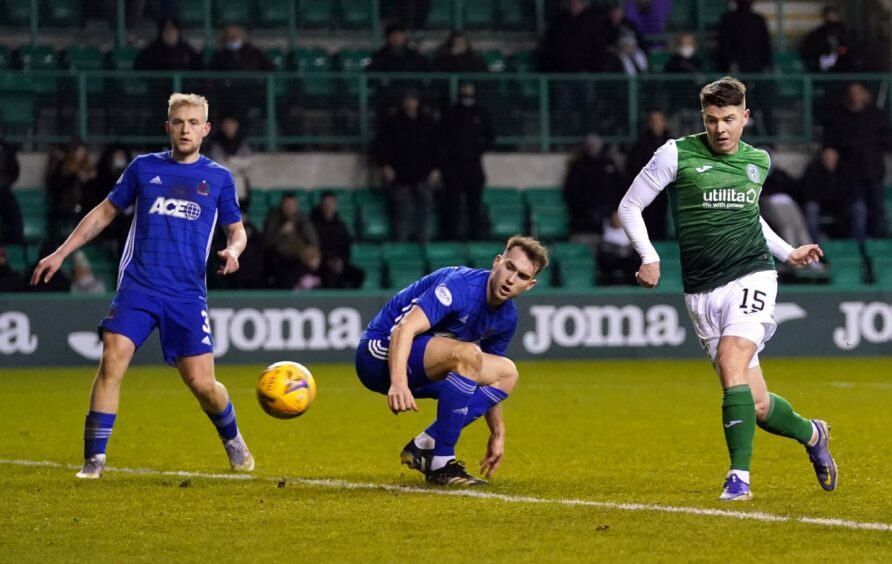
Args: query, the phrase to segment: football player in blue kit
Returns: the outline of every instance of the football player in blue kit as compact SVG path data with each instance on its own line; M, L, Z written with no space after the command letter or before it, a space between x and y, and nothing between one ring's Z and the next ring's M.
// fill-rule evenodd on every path
M122 379L137 348L158 328L165 361L176 368L218 431L234 471L252 471L255 463L237 427L235 414L225 387L215 379L212 338L207 310L206 265L215 226L219 220L227 235L227 246L216 254L222 262L217 274L226 275L239 270L239 257L247 244L232 177L227 169L199 153L202 141L210 132L207 100L200 95L175 93L169 99L166 127L172 150L135 157L105 200L90 211L57 250L40 261L33 274L30 284L47 283L60 268L65 258L97 236L123 210L134 204L135 212L120 262L116 293L105 318L98 324L104 352L93 384L84 433L84 465L77 478L101 478L106 462L106 448L116 418Z
M516 328L517 314L513 299L536 285L536 277L548 264L548 251L534 238L516 236L509 239L502 254L495 257L491 271L460 266L440 269L411 284L393 297L371 322L360 340L356 355L356 368L360 381L370 390L386 395L389 408L394 414L417 409L415 398L434 398L438 400L436 421L405 446L400 457L402 463L425 474L427 481L433 484L453 486L472 486L486 484L485 480L470 475L455 457L455 447L463 428L483 415L491 431L486 453L481 463L481 473L489 478L500 465L504 452L505 430L500 404L514 390L519 377L516 365L504 356Z

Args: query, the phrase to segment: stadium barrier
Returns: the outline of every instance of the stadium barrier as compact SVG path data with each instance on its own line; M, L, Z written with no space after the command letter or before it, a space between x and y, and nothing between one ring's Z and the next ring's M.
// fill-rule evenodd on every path
M537 289L517 300L519 325L509 353L513 359L698 358L702 355L679 292L618 288L584 292ZM209 313L218 362L262 364L287 359L305 362L352 362L355 347L366 325L390 296L390 292L219 292L210 294ZM782 287L776 312L779 329L770 343L767 354L775 357L892 356L892 286L878 290L845 292L811 287ZM0 294L0 365L6 367L91 365L100 359L101 347L94 328L108 308L110 296L87 297L64 295ZM159 364L163 362L156 332L133 359L136 364Z

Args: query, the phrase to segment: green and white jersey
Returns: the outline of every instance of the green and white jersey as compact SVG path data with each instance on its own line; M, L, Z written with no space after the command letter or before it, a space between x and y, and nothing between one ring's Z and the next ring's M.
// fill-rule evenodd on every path
M716 288L752 272L774 269L774 263L760 222L759 197L770 166L770 159L767 153L741 141L737 152L731 155L717 154L709 148L706 133L702 133L668 141L654 155L638 176L654 193L666 189L679 243L684 289L685 293L699 293Z

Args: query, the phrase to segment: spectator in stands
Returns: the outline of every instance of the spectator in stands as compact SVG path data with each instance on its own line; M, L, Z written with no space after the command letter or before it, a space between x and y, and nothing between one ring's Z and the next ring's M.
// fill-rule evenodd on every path
M36 292L70 293L71 282L69 276L61 267L52 277L49 281L35 285L26 285L25 291ZM57 244L48 239L43 241L39 250L38 257L45 257L53 253L57 249ZM39 261L35 261L29 268L26 278L26 283L32 276L36 268Z
M81 201L81 208L84 213L88 212L105 199L122 175L124 170L132 159L132 154L126 145L115 143L105 147L97 163L95 178L85 186ZM112 224L99 235L101 239L108 242L115 254L119 254L123 246L130 228L133 212L132 206L118 214L122 217L116 217Z
M797 183L781 166L775 156L774 151L768 148L764 148L769 155L770 169L763 185L759 200L760 213L765 220L780 237L795 247L812 243L812 239L807 228L804 215L796 200L797 195Z
M629 285L634 283L636 270L640 267L641 261L624 230L618 216L618 212L614 209L607 218L603 219L603 226L597 252L598 284L608 285L613 284Z
M421 106L418 92L410 89L404 93L399 108L390 112L385 118L378 131L377 148L383 183L390 196L395 239L399 241L411 240L422 243L430 241L433 217L434 193L441 180L439 167L440 147L436 123L427 108Z
M598 135L591 134L586 137L583 145L571 160L563 187L563 193L569 214L571 238L582 241L595 241L603 229L603 222L617 206L622 195L623 183L617 166L608 154L602 139Z
M56 151L50 155L46 180L49 214L48 235L54 243L61 232L69 230L82 213L82 200L87 186L94 180L96 172L86 145L76 138L61 151Z
M618 39L616 43L608 48L604 71L614 73L623 73L629 76L635 76L649 71L649 62L647 54L643 51L639 45L635 34L629 31L624 33Z
M466 83L461 85L458 101L446 111L441 122L443 150L443 180L444 184L442 224L445 238L455 240L470 238L474 240L482 239L486 232L482 195L486 180L482 160L483 154L492 147L495 136L489 112L478 103L474 84Z
M850 46L848 32L840 17L839 10L835 6L829 5L823 9L823 23L808 33L800 44L800 55L808 72L821 73L836 71L852 71L848 58Z
M703 64L697 53L697 44L695 35L693 33L685 32L678 35L676 42L675 49L664 67L663 72L670 73L701 73L704 69Z
M73 256L73 278L71 284L71 293L76 294L102 294L106 292L105 284L101 279L97 278L93 272L89 259L83 251L79 250Z
M239 257L240 270L225 276L221 276L217 273L220 263L214 260L209 260L207 266L207 284L209 289L267 289L264 266L264 246L263 233L250 220L248 215L243 208L242 213L242 222L246 232L247 244L244 251ZM215 229L212 248L220 248L225 247L227 237L223 229Z
M321 260L320 275L322 288L357 288L361 286L364 278L364 272L350 263L350 251L352 243L352 239L346 224L341 218L338 211L338 200L335 192L327 191L321 194L320 200L311 213L311 219L320 241Z
M736 10L726 12L720 20L718 36L719 47L718 58L719 67L722 71L734 73L760 73L770 69L772 61L771 41L767 24L764 17L752 11L753 0L736 0Z
M886 171L884 161L885 154L892 146L892 130L885 113L872 104L872 95L860 82L853 82L846 87L840 111L831 113L824 129L824 146L831 146L839 151L841 164L854 173L852 194L850 198L853 208L851 216L854 222L852 230L854 237L861 242L866 236L883 239L887 233L885 204L883 194L883 182Z
M177 71L198 70L203 66L200 54L194 49L182 38L179 26L174 19L163 19L159 25L156 39L144 47L137 56L134 62L134 70L168 70Z
M218 129L211 135L208 147L208 156L215 161L227 167L233 175L240 208L244 211L248 209L251 189L248 171L252 163L251 158L253 153L240 126L240 122L237 116L233 114L225 114L220 117Z
M297 291L314 289L322 287L322 262L321 253L318 247L308 247L298 270L297 282L291 289Z
M850 215L855 210L864 210L863 199L857 203L852 194L852 181L851 172L841 163L838 151L831 147L824 147L818 155L808 165L802 178L799 198L805 214L807 227L812 241L818 242L822 239L821 220L824 215L833 216L836 231L832 233L833 236L857 238L856 234L851 232L851 227L860 220L851 221Z
M645 127L634 144L629 150L626 161L626 185L630 185L643 167L648 163L655 152L672 137L667 128L665 115L660 111L652 111L648 113ZM653 203L644 209L643 214L648 233L651 240L665 240L667 233L667 221L668 196L662 190ZM637 258L637 253L632 254Z
M626 0L624 4L624 19L629 22L642 34L646 36L659 35L665 32L666 23L672 10L672 0ZM661 43L657 42L645 46L658 45Z
M487 72L487 67L481 55L473 49L470 41L465 32L453 30L445 41L434 54L433 61L433 70L437 72L461 73L470 72Z
M636 44L640 47L644 48L646 44L644 38L636 25L625 16L623 8L619 3L608 7L601 21L605 34L606 46L617 49L621 48L620 41L626 39L630 35L634 36Z
M606 32L595 9L588 6L588 2L584 0L565 0L561 10L556 14L547 27L539 48L540 52L540 67L543 72L556 73L580 73L597 72L601 70L604 51L607 45Z
M9 263L5 246L0 241L0 293L18 292L23 291L27 288L26 282L22 274L13 269Z
M370 63L366 70L376 72L423 72L431 69L427 58L420 53L409 43L406 28L402 23L391 23L386 26L385 35L386 43L372 55Z
M15 147L0 138L0 244L22 244L24 240L22 212L17 199L12 190L12 186L18 179L20 172L20 168Z
M220 41L220 46L213 54L208 66L209 70L216 71L271 71L276 69L264 52L246 40L243 28L237 25L228 25L224 28Z
M281 197L278 207L271 210L265 222L263 235L265 252L264 264L273 288L292 289L296 287L306 270L307 264L313 249L318 250L319 239L311 221L301 212L299 201L294 193L286 193Z

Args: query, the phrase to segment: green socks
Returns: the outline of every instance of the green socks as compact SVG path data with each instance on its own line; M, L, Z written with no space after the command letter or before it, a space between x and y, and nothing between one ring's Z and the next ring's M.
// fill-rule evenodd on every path
M796 440L802 444L807 445L813 434L814 429L812 423L794 411L791 405L784 398L773 393L769 393L770 403L768 414L764 421L758 422L759 427L767 432Z
M731 470L749 471L751 461L756 422L754 401L750 387L746 384L730 387L724 390L722 406L722 415L725 437L731 460Z

